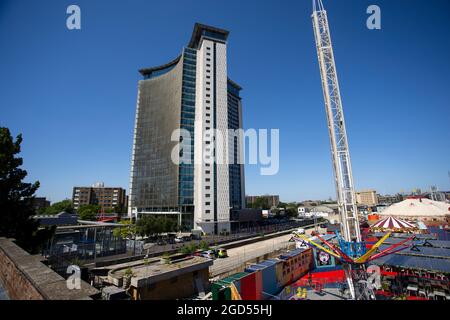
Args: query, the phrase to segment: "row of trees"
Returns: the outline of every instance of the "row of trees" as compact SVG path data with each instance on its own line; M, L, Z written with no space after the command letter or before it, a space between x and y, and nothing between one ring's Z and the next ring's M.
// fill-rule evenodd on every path
M54 215L59 213L63 211L70 213L74 213L75 211L72 201L68 199L58 202L57 202L46 208L40 209L38 213L46 215ZM96 215L101 212L101 206L97 205L84 205L79 208L77 212L80 216L80 219L85 220L96 220ZM122 208L117 206L112 209L107 209L102 212L106 213L124 213Z
M124 227L114 229L114 236L119 236L123 238L133 238L137 235L142 236L153 236L161 233L170 232L174 232L179 231L177 220L162 216L144 216L135 224L130 220L123 220L119 222Z
M171 218L163 216L145 216L137 221L136 226L136 231L138 235L145 236L152 236L156 234L167 232L174 232L179 231L179 227L176 219Z
M297 207L296 203L289 203L279 202L277 208L273 208L273 211L277 214L278 214L282 211L279 209L283 208L288 216L293 217L297 215ZM267 210L271 209L267 198L263 197L257 197L253 203L251 204L251 208L258 209Z
M67 199L62 201L54 203L51 206L44 208L39 209L38 214L50 215L54 215L59 213L63 211L70 213L74 213L74 208L71 200Z
M259 209L266 210L270 209L269 203L267 198L263 197L256 197L255 201L249 206L254 209Z

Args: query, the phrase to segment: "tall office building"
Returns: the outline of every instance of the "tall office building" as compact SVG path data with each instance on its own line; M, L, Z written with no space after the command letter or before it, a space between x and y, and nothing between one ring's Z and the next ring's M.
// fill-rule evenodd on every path
M242 209L245 205L244 171L242 162L237 163L242 155L242 136L222 135L223 145L212 130L217 130L224 134L228 129L242 129L242 109L240 93L241 87L227 77L227 45L228 31L196 23L190 42L176 59L164 65L140 70L144 80L139 80L132 157L129 200L129 214L138 217L144 214L176 215L182 227L199 229L207 233L216 233L230 230L230 211L234 209ZM192 139L186 139L185 135L177 131L181 129L188 133Z

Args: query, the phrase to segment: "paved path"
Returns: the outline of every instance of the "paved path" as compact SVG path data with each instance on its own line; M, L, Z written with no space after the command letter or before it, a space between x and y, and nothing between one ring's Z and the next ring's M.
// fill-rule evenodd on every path
M243 264L266 254L279 250L288 248L289 245L294 246L294 242L289 242L292 236L291 233L274 238L261 241L227 250L228 254L228 258L218 259L214 260L214 264L210 268L210 274L214 277L237 268ZM306 232L309 235L314 229L307 229Z

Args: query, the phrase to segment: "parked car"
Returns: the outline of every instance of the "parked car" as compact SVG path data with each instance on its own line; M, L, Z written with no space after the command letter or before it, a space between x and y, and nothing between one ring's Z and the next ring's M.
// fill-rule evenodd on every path
M217 257L220 258L224 258L228 257L227 250L222 248L221 248L217 250Z
M209 250L202 252L202 256L206 258L213 259L217 258L216 257L216 255L214 251L212 250Z
M183 243L184 241L183 237L179 237L175 238L175 243Z

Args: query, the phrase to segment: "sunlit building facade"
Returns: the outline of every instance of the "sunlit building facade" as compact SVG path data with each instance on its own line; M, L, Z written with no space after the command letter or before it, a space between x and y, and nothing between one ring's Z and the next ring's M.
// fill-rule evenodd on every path
M212 133L214 129L224 132L242 128L242 106L240 94L241 87L229 79L227 73L227 45L228 31L196 23L190 42L176 59L164 65L140 70L143 79L139 81L133 144L130 182L129 215L138 217L145 214L176 215L184 229L192 228L200 229L206 233L218 233L230 230L230 210L245 208L244 168L242 163L238 163L242 152L242 142L239 136L225 137L229 143L225 145L227 158L230 153L231 161L225 162L217 161L218 148L216 137ZM179 129L189 133L190 139L186 139Z

